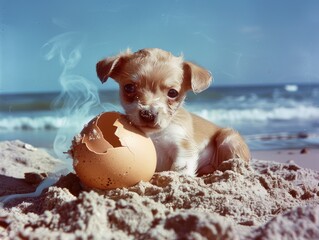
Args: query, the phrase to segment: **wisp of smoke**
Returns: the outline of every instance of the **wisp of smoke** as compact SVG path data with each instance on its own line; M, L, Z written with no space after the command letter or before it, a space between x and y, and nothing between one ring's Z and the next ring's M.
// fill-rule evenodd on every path
M59 80L62 90L59 96L53 104L54 109L59 109L57 113L63 116L65 121L62 127L58 131L53 145L54 151L58 158L66 160L68 156L64 153L68 151L71 144L73 137L81 131L85 123L86 123L94 116L103 111L118 110L111 107L106 107L101 104L100 101L97 87L90 81L84 77L74 73L74 68L77 66L81 59L81 50L83 43L83 37L81 37L76 33L67 33L55 37L46 43L44 47L50 49L45 56L48 61L57 57L62 67L62 71ZM71 165L68 167L72 168Z

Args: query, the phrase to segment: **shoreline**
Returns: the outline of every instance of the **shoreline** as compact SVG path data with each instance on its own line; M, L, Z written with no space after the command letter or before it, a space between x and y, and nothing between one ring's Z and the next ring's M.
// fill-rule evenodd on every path
M252 158L255 159L261 160L272 161L280 163L289 163L293 162L294 163L301 167L314 170L319 172L319 149L317 148L296 148L292 149L286 149L264 150L256 150L252 151Z

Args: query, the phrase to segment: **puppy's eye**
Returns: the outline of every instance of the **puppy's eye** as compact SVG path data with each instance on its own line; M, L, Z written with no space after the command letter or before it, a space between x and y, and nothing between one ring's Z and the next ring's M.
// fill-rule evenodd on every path
M178 95L179 94L177 90L173 89L171 89L167 92L169 93L167 94L169 98L176 98Z
M128 94L134 94L136 91L136 86L133 84L126 84L124 87L125 92Z

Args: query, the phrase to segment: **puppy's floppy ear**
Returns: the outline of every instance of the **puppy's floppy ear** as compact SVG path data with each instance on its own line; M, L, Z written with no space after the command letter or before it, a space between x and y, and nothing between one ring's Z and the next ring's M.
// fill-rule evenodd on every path
M116 79L116 77L124 63L128 58L131 54L131 51L128 49L127 51L116 56L106 58L98 62L96 65L97 76L98 76L102 83L106 82L109 77Z
M183 65L184 75L184 82L185 80L188 87L188 89L192 89L194 93L198 93L208 88L210 84L212 81L212 76L210 72L203 68L191 62L190 62L185 61Z

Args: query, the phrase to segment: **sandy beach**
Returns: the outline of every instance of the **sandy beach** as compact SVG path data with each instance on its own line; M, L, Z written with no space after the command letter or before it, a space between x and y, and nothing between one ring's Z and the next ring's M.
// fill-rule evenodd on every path
M0 145L0 197L2 204L0 211L0 239L151 239L319 239L319 149L304 149L272 151L253 151L253 159L249 165L238 159L232 159L221 164L218 170L211 174L201 177L191 177L172 172L155 173L150 182L141 182L132 187L103 191L95 191L82 188L78 179L74 173L56 169L63 169L63 162L50 156L47 152L20 141L2 141ZM26 194L34 191L38 194Z
M281 163L288 163L292 162L303 168L306 168L314 170L319 171L319 149L309 148L304 148L300 149L295 149L279 150L275 150L253 151L251 156L255 159L269 160Z

